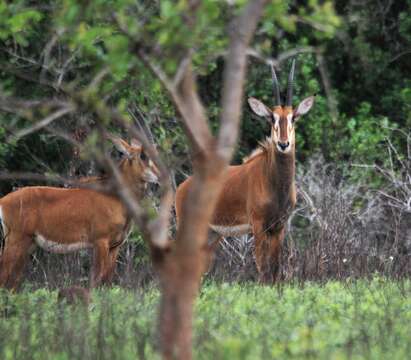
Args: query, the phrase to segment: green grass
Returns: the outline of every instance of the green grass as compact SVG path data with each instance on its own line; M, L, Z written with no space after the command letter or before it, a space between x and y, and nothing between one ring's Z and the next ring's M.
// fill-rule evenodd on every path
M308 282L302 287L295 285L285 285L281 287L264 287L253 284L221 284L209 283L204 286L196 307L194 350L196 359L367 359L407 359L411 351L411 282L394 282L377 278L371 281L360 280L348 283L330 282L323 285ZM87 310L80 307L61 307L56 303L57 293L44 290L31 291L27 289L18 295L0 294L0 359L153 359L157 359L155 330L158 293L156 289L135 292L118 288L100 290L93 293L94 304Z

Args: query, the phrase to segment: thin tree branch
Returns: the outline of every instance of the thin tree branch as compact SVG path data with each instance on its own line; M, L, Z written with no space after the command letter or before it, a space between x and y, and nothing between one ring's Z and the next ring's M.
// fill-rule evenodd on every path
M187 55L181 61L173 80L173 88L177 88L181 82L185 73L186 73L187 69L187 67L191 64L192 58L192 53L193 53L192 49L190 49Z
M329 76L328 77L328 72L324 57L320 49L316 49L316 54L318 65L324 88L327 99L327 102L333 123L336 124L338 119L337 101L335 97L332 92L332 88Z
M220 121L221 122L218 141L218 153L227 161L231 159L235 143L238 136L239 126L241 119L241 113L243 93L243 85L246 74L246 54L248 46L262 12L263 6L269 1L265 0L256 0L249 3L239 18L235 20L231 26L230 42L223 78L223 85L221 107L222 111Z
M11 140L15 140L16 141L23 137L24 137L45 127L49 125L54 121L69 113L73 112L75 109L74 105L70 107L70 106L58 110L49 115L45 118L40 121L37 122L33 125L27 128L23 129L12 135Z
M314 53L317 49L314 47L309 46L305 47L299 47L280 53L278 57L276 58L267 57L258 52L256 49L250 48L247 49L247 55L258 60L266 65L270 65L273 64L276 68L281 66L281 64L290 58L300 54L307 53Z
M171 97L177 110L180 114L182 119L182 124L186 134L191 144L192 154L196 154L205 153L209 147L211 142L211 133L208 125L203 106L197 94L195 81L190 58L186 58L180 66L180 70L178 87L174 87L174 83L167 76L160 67L153 62L141 49L138 54L143 61L153 73L160 81Z
M60 175L56 174L43 174L28 172L14 172L0 171L0 180L10 180L14 181L21 180L51 183L57 185L66 185L75 188L82 188L89 189L105 193L112 193L113 189L105 184L101 184L94 182L83 182L84 178L76 179L69 179Z

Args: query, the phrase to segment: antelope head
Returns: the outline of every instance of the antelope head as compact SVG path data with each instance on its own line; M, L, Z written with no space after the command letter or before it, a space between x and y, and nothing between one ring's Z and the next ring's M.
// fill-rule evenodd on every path
M288 79L286 99L285 105L282 105L278 80L273 65L271 65L274 97L274 107L271 109L255 98L249 98L248 102L252 110L258 115L266 118L271 123L271 139L275 145L276 150L280 153L287 153L295 148L295 121L301 116L309 112L314 102L314 96L311 96L305 99L293 110L292 101L295 66L295 59L293 59Z
M148 157L144 150L142 144L137 140L133 138L129 144L122 139L115 137L110 137L117 150L122 153L123 159L120 165L120 169L125 180L129 183L158 183L159 175L159 171L153 162Z

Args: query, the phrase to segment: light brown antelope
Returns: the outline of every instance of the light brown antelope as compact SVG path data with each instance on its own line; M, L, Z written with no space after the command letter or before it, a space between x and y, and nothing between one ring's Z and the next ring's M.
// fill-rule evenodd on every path
M251 108L256 114L265 118L271 125L271 136L245 160L242 165L230 166L225 176L223 188L219 197L210 226L211 230L222 236L240 235L252 232L255 239L255 259L261 282L274 282L278 271L278 261L281 245L285 235L285 226L288 218L295 205L296 200L295 177L295 123L298 118L308 112L312 107L314 100L313 96L307 98L300 103L295 110L292 106L292 96L295 66L295 60L293 60L288 80L286 102L284 107L281 102L279 85L273 66L272 75L275 106L271 109L253 97L249 98L248 102ZM184 200L192 182L192 178L188 177L178 188L176 194L176 206L177 222L184 205Z
M90 279L92 288L102 282L110 282L113 274L120 246L125 240L130 224L130 216L115 192L104 193L88 188L75 188L67 189L63 188L35 186L22 188L0 199L0 220L5 244L0 260L0 287L15 288L18 284L22 274L24 266L28 259L30 254L37 246L54 253L67 253L85 249L93 249L93 265ZM158 170L145 154L141 144L134 140L129 144L120 138L111 138L114 144L124 157L120 162L118 167L125 183L139 200L143 197L147 182L157 182L158 176ZM103 178L94 179L84 182L109 181Z

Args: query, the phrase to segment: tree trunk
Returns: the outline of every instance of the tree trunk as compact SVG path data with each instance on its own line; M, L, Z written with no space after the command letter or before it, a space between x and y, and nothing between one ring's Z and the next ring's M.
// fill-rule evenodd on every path
M139 54L158 77L169 92L180 115L184 130L189 140L193 163L193 171L192 184L183 205L176 240L166 248L156 247L151 242L152 259L159 274L162 294L159 323L162 354L165 359L174 359L191 360L192 324L193 304L199 288L202 275L209 264L213 252L207 241L210 220L222 187L222 181L234 151L240 123L244 81L246 73L246 51L264 7L268 0L255 0L249 2L240 16L230 24L230 40L224 73L221 108L220 130L217 138L213 137L209 128L204 108L198 96L196 84L191 65L191 58L184 59L181 63L175 81L170 81L164 73L151 63L145 54ZM196 0L192 5L199 4Z

